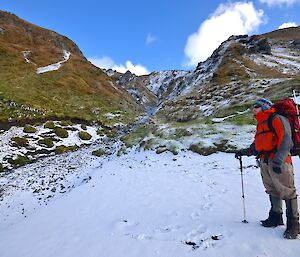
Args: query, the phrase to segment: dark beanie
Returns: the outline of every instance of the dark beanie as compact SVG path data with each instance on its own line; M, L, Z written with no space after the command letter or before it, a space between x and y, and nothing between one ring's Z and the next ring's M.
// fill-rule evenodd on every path
M261 98L259 99L255 102L255 106L256 105L261 107L263 111L270 109L272 107L273 103L269 100L265 98Z

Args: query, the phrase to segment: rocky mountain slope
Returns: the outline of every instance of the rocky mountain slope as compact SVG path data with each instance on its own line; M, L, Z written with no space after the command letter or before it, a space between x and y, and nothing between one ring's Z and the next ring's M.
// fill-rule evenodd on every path
M233 108L249 104L257 97L267 97L274 100L291 94L291 86L300 89L300 63L299 54L300 50L298 38L300 34L300 28L294 28L286 29L287 31L293 30L291 38L276 35L282 35L286 33L284 30L259 36L237 36L231 37L218 48L209 59L204 62L199 64L194 72L189 75L189 81L180 95L176 98L166 103L161 112L171 120L187 120L204 117L223 111L228 108ZM185 111L181 111L184 107Z
M117 112L118 120L124 123L132 122L141 110L127 91L115 85L112 79L101 70L90 63L84 56L76 44L66 37L54 32L29 23L10 13L0 11L0 109L0 120L3 124L8 121L28 122L32 120L43 119L59 119L66 118L99 121L105 124L111 121L106 117L109 113L111 118Z
M249 108L258 97L267 97L274 101L280 98L291 96L293 87L300 93L300 27L280 30L257 36L233 36L221 44L207 60L198 64L194 71L165 71L153 73L147 76L139 77L131 76L127 80L126 87L133 87L139 81L143 81L144 85L156 98L157 103L155 113L151 118L152 122L123 138L126 145L138 145L146 149L153 149L159 152L168 150L176 154L182 149L188 149L204 154L208 154L218 151L234 151L239 147L234 140L241 135L241 131L247 131L252 134L254 129L254 122ZM246 146L250 142L241 137Z
M135 95L141 95L143 105L157 106L159 111L157 117L164 120L184 122L213 115L223 114L225 109L238 109L244 105L249 105L253 99L261 96L268 97L274 100L291 93L291 87L300 88L300 60L299 56L300 50L300 27L280 30L257 36L233 36L221 44L207 60L198 64L194 71L164 71L151 73L150 75L138 77L128 73L123 75L112 71L108 71L109 75L116 80L118 84L125 88L135 91ZM145 94L139 88L142 84L150 91Z

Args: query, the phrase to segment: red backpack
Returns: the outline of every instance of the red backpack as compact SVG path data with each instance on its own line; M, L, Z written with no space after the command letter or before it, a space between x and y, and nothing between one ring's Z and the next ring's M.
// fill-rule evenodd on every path
M299 112L297 108L297 106L293 99L289 98L277 101L272 107L277 111L272 116L271 114L268 120L268 125L271 131L275 132L275 131L272 125L273 118L274 118L276 114L282 115L283 116L287 118L289 122L291 127L292 137L293 143L294 145L291 151L292 155L299 155L300 145L300 131L299 116Z

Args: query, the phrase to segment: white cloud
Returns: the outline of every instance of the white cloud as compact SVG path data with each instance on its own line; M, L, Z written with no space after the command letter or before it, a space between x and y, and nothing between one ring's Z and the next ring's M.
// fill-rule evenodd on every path
M124 73L128 70L133 73L137 75L145 75L150 73L147 69L147 68L139 64L135 65L130 61L128 60L125 65L116 65L111 68L114 69L122 73Z
M146 44L148 45L153 43L157 41L158 40L157 37L154 36L150 33L148 33L146 37Z
M282 29L292 27L297 27L297 24L294 22L287 22L285 23L284 23L278 27L278 29Z
M264 14L263 10L256 10L252 2L237 2L235 3L221 4L212 15L212 16L203 22L200 26L197 32L189 36L184 50L187 58L187 63L184 65L191 66L195 66L199 61L203 61L210 56L217 47L231 35L235 35L248 34L256 30L263 21Z
M129 60L126 61L125 65L119 64L121 65L116 65L114 61L109 57L105 57L107 56L99 58L97 57L93 57L89 58L89 61L99 68L116 70L117 71L121 73L125 73L128 70L133 73L139 76L140 75L145 75L151 73L147 70L148 69L140 64L135 65Z
M298 2L299 4L299 0L260 0L260 2L266 4L270 6L280 6L285 5L290 6Z
M91 57L93 58L88 58L88 60L96 66L100 68L109 69L115 65L113 60L109 57L100 57L102 58L95 57Z

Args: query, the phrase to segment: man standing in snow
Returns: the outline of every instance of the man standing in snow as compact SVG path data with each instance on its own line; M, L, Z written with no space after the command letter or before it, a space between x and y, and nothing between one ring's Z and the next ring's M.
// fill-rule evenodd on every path
M263 227L276 227L283 224L282 215L282 199L285 200L286 205L287 227L284 233L284 237L288 239L296 239L298 234L300 233L297 195L294 180L294 175L291 155L290 151L293 145L291 134L291 128L287 119L277 113L271 121L273 129L268 126L268 120L271 114L275 113L275 109L272 106L272 102L264 98L260 98L255 103L252 110L253 116L257 121L257 125L254 142L249 148L238 151L235 156L237 158L244 155L249 156L254 155L258 156L260 163L260 169L263 183L270 200L271 208L269 212L269 217L265 220L260 221Z

